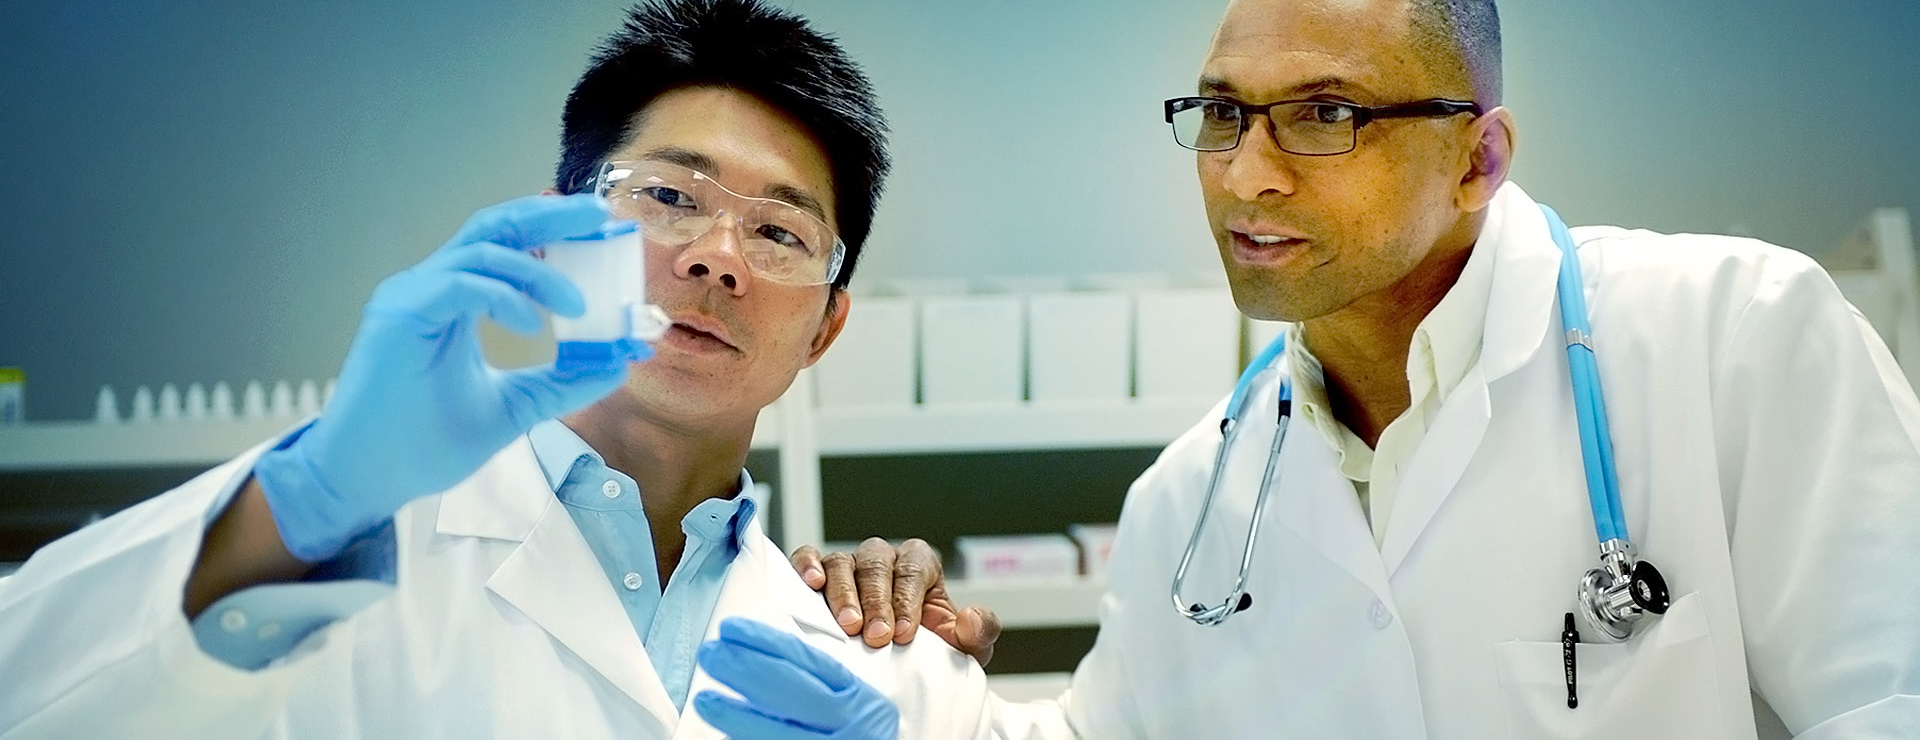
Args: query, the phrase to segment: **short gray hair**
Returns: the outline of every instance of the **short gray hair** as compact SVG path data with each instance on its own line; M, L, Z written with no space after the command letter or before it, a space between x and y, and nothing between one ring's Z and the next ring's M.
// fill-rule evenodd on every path
M1475 101L1487 109L1500 105L1502 93L1502 61L1500 20L1495 0L1409 0L1414 47L1425 57L1441 63L1437 70L1445 82L1470 86Z

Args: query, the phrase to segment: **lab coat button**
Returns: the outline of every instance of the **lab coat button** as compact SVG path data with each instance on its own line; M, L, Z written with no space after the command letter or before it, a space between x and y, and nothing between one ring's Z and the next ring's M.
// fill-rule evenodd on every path
M238 609L229 609L222 613L219 623L222 629L230 633L238 633L246 628L248 622L247 615Z
M643 584L643 579L637 572L628 572L623 579L623 585L629 590L638 590Z
M1369 610L1369 618L1373 626L1382 629L1386 628L1392 621L1393 617L1391 613L1383 603L1376 599L1372 604Z
M620 486L617 481L612 480L608 480L603 483L602 491L604 495L609 498L617 498L620 494Z

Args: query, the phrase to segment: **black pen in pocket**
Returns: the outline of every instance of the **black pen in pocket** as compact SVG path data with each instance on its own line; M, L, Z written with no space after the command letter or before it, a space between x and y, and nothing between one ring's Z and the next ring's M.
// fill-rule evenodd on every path
M1571 611L1564 615L1564 627L1561 637L1563 652L1563 667L1567 692L1567 705L1570 709L1577 708L1578 702L1576 691L1576 668L1575 647L1579 640L1579 634L1575 626L1575 616Z

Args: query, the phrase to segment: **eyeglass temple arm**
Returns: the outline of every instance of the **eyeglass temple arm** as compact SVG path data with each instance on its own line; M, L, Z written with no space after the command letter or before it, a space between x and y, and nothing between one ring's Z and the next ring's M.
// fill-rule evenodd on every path
M1469 113L1478 115L1483 111L1477 103L1447 100L1431 100L1413 103L1372 107L1366 106L1354 106L1361 113L1362 125L1368 119L1447 116Z

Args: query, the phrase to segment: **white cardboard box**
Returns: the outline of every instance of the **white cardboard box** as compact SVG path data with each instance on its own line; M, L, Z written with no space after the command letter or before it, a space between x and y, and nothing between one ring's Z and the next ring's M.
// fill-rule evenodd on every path
M1079 574L1079 552L1073 541L1063 534L1035 534L1037 535L969 536L956 538L955 545L961 575L971 583L1073 579Z
M1135 301L1135 346L1136 394L1142 398L1217 398L1230 392L1239 371L1241 317L1227 287L1173 287L1138 291Z
M1103 577L1106 573L1112 547L1117 531L1117 524L1075 524L1069 526L1068 532L1080 550L1082 573L1088 576Z
M1027 296L1027 370L1029 397L1035 402L1094 400L1125 401L1131 394L1132 304L1125 292L1043 292Z
M1016 404L1024 399L1023 376L1024 323L1021 297L1011 294L930 295L920 300L919 332L921 401L928 406L944 405Z
M911 407L916 401L915 382L915 303L907 297L856 295L852 299L847 322L841 334L813 369L818 404L823 407Z

